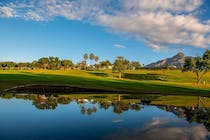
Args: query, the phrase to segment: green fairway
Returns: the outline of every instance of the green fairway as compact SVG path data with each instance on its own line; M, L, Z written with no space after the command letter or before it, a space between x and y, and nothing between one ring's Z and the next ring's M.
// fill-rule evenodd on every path
M71 70L66 71L58 70L13 70L15 71L9 70L5 70L0 72L0 91L9 88L20 85L31 84L41 84L64 85L76 86L80 87L93 88L109 90L121 92L144 93L154 93L169 94L192 95L210 95L210 73L207 74L204 79L206 84L196 84L195 76L192 72L183 73L179 70L147 70L129 71L125 71L124 78L120 79L117 77L119 73L114 73L111 71L93 71Z

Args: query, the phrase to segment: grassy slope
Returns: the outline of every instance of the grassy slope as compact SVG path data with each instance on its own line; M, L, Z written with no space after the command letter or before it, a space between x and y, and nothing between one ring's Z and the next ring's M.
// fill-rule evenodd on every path
M199 85L195 84L195 76L192 72L184 73L177 70L170 70L166 71L160 70L147 70L131 71L127 71L125 75L126 79L117 79L117 73L113 73L109 71L80 71L76 70L66 71L37 70L29 71L23 70L21 71L0 71L0 90L11 87L24 84L61 84L77 86L97 88L114 90L119 91L126 91L138 93L156 93L169 94L167 93L176 94L189 94L193 95L197 94L210 95L210 73L207 74L205 78L207 85Z

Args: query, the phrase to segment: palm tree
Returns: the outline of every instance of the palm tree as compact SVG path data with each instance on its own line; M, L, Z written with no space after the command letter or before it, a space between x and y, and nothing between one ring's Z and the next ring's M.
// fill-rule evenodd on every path
M91 61L91 67L92 65L92 61L95 57L95 56L92 52L89 57L89 58Z
M84 59L85 62L88 58L88 54L86 52L83 57Z
M99 57L97 56L95 56L95 62L97 63L99 59ZM99 68L99 64L95 64L96 69L98 70Z
M98 56L95 56L95 61L98 62L99 58Z
M85 64L84 68L86 71L86 63L87 65L86 61L88 58L88 54L86 52L83 57L84 59Z

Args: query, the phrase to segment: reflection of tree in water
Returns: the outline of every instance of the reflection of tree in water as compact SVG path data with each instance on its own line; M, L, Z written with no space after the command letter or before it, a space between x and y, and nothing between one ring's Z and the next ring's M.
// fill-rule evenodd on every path
M97 111L96 105L97 101L95 101L92 99L88 99L78 98L80 99L75 99L75 102L79 105L80 105L81 110L81 114L83 115L87 112L88 115L92 115L92 113L96 113ZM85 104L88 104L88 108L85 108Z
M205 97L202 97L198 96L197 99L197 103L196 107L192 106L193 107L183 107L167 106L169 105L164 106L160 106L158 107L167 111L172 112L179 117L184 118L190 123L195 122L202 124L206 127L209 132L210 130L210 108L206 107L207 103L205 99Z
M157 106L161 109L165 109L164 110L174 113L177 116L181 118L186 118L186 119L189 123L196 122L202 124L206 127L209 132L210 130L210 108L193 107L183 107L167 106Z
M97 101L92 101L93 107L92 106L92 110L95 114L97 111L97 106L96 108Z
M117 101L112 103L113 108L113 112L117 113L115 114L120 114L125 111L129 110L129 104L128 103L124 103L120 101Z
M13 94L2 94L1 97L5 99L9 99L14 98L15 95Z
M3 94L2 93L1 98L10 99L15 98L19 99L30 100L32 101L34 106L38 109L46 110L47 109L56 109L59 103L60 104L70 104L72 100L73 101L74 101L80 106L81 110L81 114L93 115L91 114L96 113L98 108L108 110L111 106L112 108L114 113L119 114L129 110L134 110L139 111L141 108L140 104L138 103L127 101L122 99L108 100L105 98L101 98L97 97L97 98L93 100L90 96L89 99L81 98L76 98L70 95L50 95L44 94L46 95L28 94ZM161 109L163 109L167 111L172 112L178 116L178 117L185 118L189 123L195 122L203 124L210 132L210 108L204 108L205 103L203 98L198 97L198 103L197 107L178 107L167 105L157 106ZM203 106L199 106L201 105L201 102Z
M100 108L103 109L107 110L111 105L112 104L111 101L99 101Z
M87 110L87 114L90 115L92 114L92 108L88 108Z
M92 115L92 113L96 113L97 110L96 105L97 102L92 99L89 99L88 102L88 106L87 113L88 115Z
M124 102L119 99L116 101L108 101L102 96L104 98L99 98L99 96L97 96L98 101L90 98L88 99L81 98L74 99L76 98L71 98L71 96L66 95L62 96L50 94L45 94L41 95L35 94L4 94L6 95L1 95L2 98L10 99L16 97L14 98L21 99L26 99L31 100L33 101L33 105L38 109L43 109L41 110L48 109L57 109L55 108L59 105L57 104L70 104L73 100L79 105L80 105L81 110L81 114L83 114L87 113L88 115L92 115L92 113L96 113L97 112L97 108L96 105L98 104L101 109L105 109L106 110L110 107L112 106L113 108L113 112L119 114L123 113L124 111L128 111L129 109L134 110L140 110L140 105L135 103ZM88 106L86 109L85 104L89 105Z
M112 104L113 108L113 112L118 113L116 114L120 114L124 112L124 111L128 111L130 108L130 110L134 110L139 111L141 108L140 104L136 103L129 103L125 102L125 103L121 101L117 101L119 102L115 102Z
M33 106L34 104L36 108L41 109L54 109L52 110L56 109L56 107L58 106L58 102L60 104L68 104L72 101L71 98L67 97L60 97L56 96L58 97L51 95L37 95L37 98L33 99Z
M70 104L72 100L71 98L67 97L58 97L58 100L57 100L59 104Z
M36 108L44 110L42 109L56 109L57 105L58 105L57 100L57 98L51 95L52 96L47 97L43 95L38 95L38 98L37 99L33 101L33 106L34 104Z
M85 107L83 105L81 108L81 114L84 115L86 111Z
M93 112L96 113L97 111L97 109L95 105L93 108Z
M185 108L186 120L191 123L191 122L195 122L199 123L204 124L208 131L210 131L210 109L204 108Z
M139 104L135 103L130 103L130 109L133 110L139 111L141 108Z
M87 113L88 115L92 115L92 114L97 112L97 109L96 104L98 104L100 109L105 109L106 111L109 107L113 107L113 112L117 114L120 114L124 112L124 111L133 110L139 111L140 109L140 104L126 102L120 101L104 101L102 100L96 101L92 99L86 100L88 99L77 99L76 101L80 106L81 110L81 114L83 114ZM85 103L87 106L87 108L85 108Z

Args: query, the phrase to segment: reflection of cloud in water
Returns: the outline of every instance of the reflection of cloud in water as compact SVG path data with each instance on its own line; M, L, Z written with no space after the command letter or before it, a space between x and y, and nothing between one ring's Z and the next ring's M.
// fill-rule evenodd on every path
M182 126L171 126L166 123L170 123L172 120L172 122L183 123L183 121L176 119L162 118L153 118L153 120L149 122L145 123L144 128L129 129L121 131L120 133L114 134L109 135L104 138L113 140L117 139L124 140L137 140L141 139L148 140L187 140L191 139L192 140L205 140L209 138L207 138L210 134L203 125L189 126L190 127Z
M145 128L149 128L152 127L163 124L167 123L169 120L169 118L164 117L166 118L160 118L156 117L158 118L152 118L152 121L151 121L147 123L145 123Z
M114 123L120 123L124 121L125 120L120 119L117 119L112 121Z

